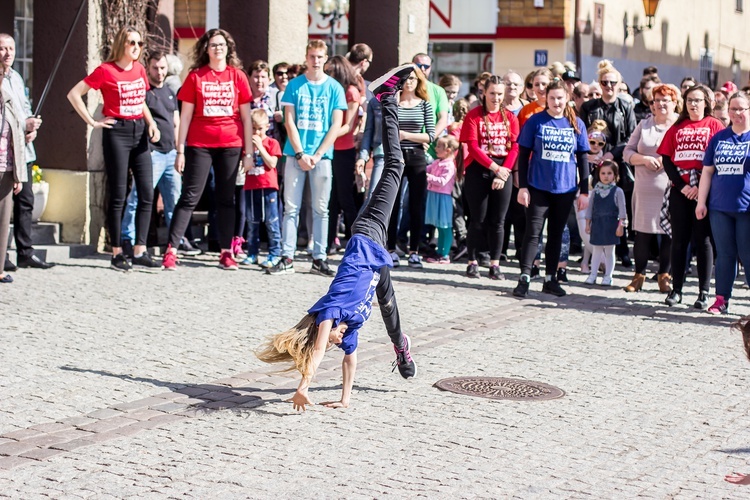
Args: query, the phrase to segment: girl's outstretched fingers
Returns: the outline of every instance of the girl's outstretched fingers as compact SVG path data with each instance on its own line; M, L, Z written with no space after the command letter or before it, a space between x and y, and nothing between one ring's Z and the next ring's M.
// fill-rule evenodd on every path
M735 484L746 485L750 484L750 475L746 474L738 473L734 472L725 476L725 481Z
M305 405L315 405L309 398L306 393L302 393L298 390L291 399L287 400L287 402L292 402L294 410L302 411L306 411Z

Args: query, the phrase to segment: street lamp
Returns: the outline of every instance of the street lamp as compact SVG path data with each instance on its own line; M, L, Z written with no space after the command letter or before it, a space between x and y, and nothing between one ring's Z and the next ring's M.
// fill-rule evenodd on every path
M314 5L316 10L324 19L330 17L331 40L330 47L330 56L335 55L336 33L336 26L340 19L348 14L349 8L349 0L315 0Z
M634 36L648 29L652 29L657 8L658 8L659 0L642 0L647 21L647 25L639 25L629 26L625 22L625 41L628 37L631 32Z

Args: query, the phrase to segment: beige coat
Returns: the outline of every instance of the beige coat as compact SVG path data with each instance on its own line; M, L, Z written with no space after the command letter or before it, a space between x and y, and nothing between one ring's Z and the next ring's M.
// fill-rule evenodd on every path
M2 106L5 110L5 118L11 128L12 134L14 165L15 182L29 182L27 169L25 159L25 119L17 116L16 111L13 105L11 96L3 90L2 93ZM0 109L1 114L3 108Z

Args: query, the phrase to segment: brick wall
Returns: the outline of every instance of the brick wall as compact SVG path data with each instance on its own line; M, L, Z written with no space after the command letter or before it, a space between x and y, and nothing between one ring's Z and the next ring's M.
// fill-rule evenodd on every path
M534 8L534 0L498 0L499 13L498 22L498 26L546 26L567 27L568 20L572 15L572 10L571 0L544 0L544 8Z

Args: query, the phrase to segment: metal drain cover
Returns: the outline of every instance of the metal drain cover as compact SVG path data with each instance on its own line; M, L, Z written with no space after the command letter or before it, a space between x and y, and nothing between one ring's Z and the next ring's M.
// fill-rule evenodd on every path
M519 379L495 377L456 377L439 380L435 385L439 389L459 394L498 400L527 401L547 400L559 398L565 395L565 391L550 385L533 381Z

